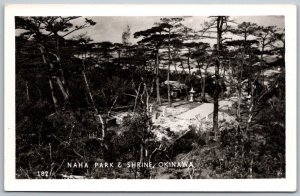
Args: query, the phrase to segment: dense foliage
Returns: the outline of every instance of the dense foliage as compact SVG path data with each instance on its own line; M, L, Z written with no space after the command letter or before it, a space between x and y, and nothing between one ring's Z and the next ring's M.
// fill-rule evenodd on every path
M183 25L184 18L163 18L151 28L134 33L134 37L140 40L135 45L129 42L131 34L129 25L122 35L122 43L112 43L108 41L97 43L85 34L81 34L70 39L65 38L71 33L97 25L93 20L86 18L81 26L72 23L80 17L16 17L16 28L25 31L16 36L16 178L65 178L73 175L88 178L159 178L167 174L168 178L281 178L285 176L285 93L284 30L274 27L265 27L246 22L236 25L227 17L212 17L210 22L204 23L204 29L198 32ZM189 90L195 89L195 98L197 102L213 102L215 106L211 127L205 129L191 124L184 134L155 124L162 106L176 108L172 104L190 99ZM117 164L148 162L158 163L182 160L194 162L193 172L188 168L162 168L158 170L147 167L135 168L120 167L103 169L95 167L83 168L69 167L67 163L86 163L91 164L109 162ZM219 118L219 112L225 112L217 107L221 100L235 98L234 104L226 112L236 120L230 122ZM203 42L205 37L217 40L217 45ZM227 36L242 37L235 40L223 39ZM48 171L47 175L40 176L40 171ZM216 33L208 33L216 28ZM159 133L164 135L159 139Z

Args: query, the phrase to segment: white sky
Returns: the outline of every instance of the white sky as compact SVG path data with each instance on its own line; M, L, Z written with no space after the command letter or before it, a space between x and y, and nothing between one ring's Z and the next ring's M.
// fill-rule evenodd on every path
M79 34L85 33L95 42L109 41L113 43L122 43L122 35L128 24L131 30L131 35L130 42L135 44L138 40L133 38L133 34L138 31L145 30L152 27L155 23L160 21L161 16L97 16L93 17L86 17L91 19L97 23L96 25L91 27L80 30L73 33L65 38L71 38ZM229 18L238 23L246 22L250 22L255 23L260 26L276 26L280 28L284 28L284 16L233 16ZM192 16L190 17L184 17L183 24L195 30L200 30L205 21L209 21L211 19L206 16ZM84 21L84 17L72 21L74 25L81 25ZM216 40L205 39L200 41L211 43L209 44L213 45ZM24 30L16 29L16 35L20 34ZM231 38L235 39L234 37Z
M108 41L115 43L116 42L121 42L122 38L122 33L126 28L128 24L132 33L130 41L134 44L137 40L133 38L133 33L139 31L152 27L155 22L159 22L161 17L157 16L142 17L138 16L114 16L112 17L108 16L103 17L87 17L93 20L97 23L95 26L84 29L70 35L70 37L86 32L95 42ZM284 16L234 16L229 19L233 19L236 23L247 22L251 22L261 26L272 26L274 25L281 28L284 28ZM210 20L207 16L193 16L191 17L185 17L183 24L187 26L196 30L200 30L203 23ZM85 19L81 18L73 21L75 24L79 24Z

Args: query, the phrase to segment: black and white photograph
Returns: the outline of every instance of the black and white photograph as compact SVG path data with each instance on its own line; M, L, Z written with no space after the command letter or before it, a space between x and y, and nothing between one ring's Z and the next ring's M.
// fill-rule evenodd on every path
M197 14L160 15L108 16L46 15L14 15L14 32L15 48L14 59L15 75L6 77L13 77L15 81L14 91L15 135L15 179L48 180L82 180L125 179L135 180L142 179L155 180L160 179L179 180L198 179L200 184L202 179L286 179L287 161L286 150L287 145L286 105L289 100L286 93L287 83L286 30L285 16L277 14L271 15L226 15L220 14L205 15Z

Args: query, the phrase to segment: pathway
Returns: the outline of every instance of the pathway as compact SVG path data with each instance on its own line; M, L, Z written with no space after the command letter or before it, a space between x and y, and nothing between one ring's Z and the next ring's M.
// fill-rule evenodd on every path
M203 104L195 108L183 113L178 116L178 118L185 119L190 119L199 118L201 119L206 118L211 114L213 113L214 105L213 103L203 103ZM221 108L225 106L230 107L232 106L232 102L230 101L223 100L219 102L219 108Z

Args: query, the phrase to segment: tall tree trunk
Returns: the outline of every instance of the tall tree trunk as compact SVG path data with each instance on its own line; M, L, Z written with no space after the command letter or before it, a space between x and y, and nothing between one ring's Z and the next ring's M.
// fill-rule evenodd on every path
M83 69L82 73L84 80L84 82L86 89L88 95L91 103L92 105L92 107L95 113L98 114L98 111L95 105L93 97L91 92L89 86L86 75L84 70Z
M253 115L254 105L255 107L254 102L254 85L255 81L251 82L251 98L249 111L249 115L246 128L246 132L248 131L250 123L252 122Z
M159 49L157 49L156 56L156 86L157 102L160 106L161 105L160 90L159 74Z
M262 45L262 46L260 58L260 65L262 69L263 63L263 56L265 44L265 40L263 38Z
M170 41L170 29L169 27L169 31L168 46L168 61L169 59L168 68L167 75L167 79L168 85L167 83L168 91L168 104L170 108L172 103L171 102L170 86L170 74L171 58L170 43L171 39Z
M69 92L67 88L66 89L66 85L63 72L61 65L61 61L60 59L59 52L56 52L59 54L55 54L51 52L48 52L52 54L56 57L57 62L59 65L60 66L58 70L59 70L59 75L57 76L53 76L53 78L55 78L60 90L64 98L65 102L68 100L69 96Z
M219 94L219 80L220 58L220 54L222 35L223 29L222 29L224 21L224 20L223 16L218 16L217 21L217 55L215 69L215 84L214 97L213 95L214 101L213 120L213 131L215 135L215 140L217 139L218 127L218 122L219 100L218 102Z
M50 88L51 95L55 110L56 112L58 109L58 107L57 100L54 93L53 84L50 76L49 75L49 80L48 80ZM45 55L45 51L44 46L40 45L39 48L39 49L41 52L42 58L45 65L48 66L47 61Z
M214 94L213 99L214 97L214 102L213 119L213 130L215 134L215 139L217 138L218 126L218 114L219 100L218 102L219 94L219 67L220 63L218 59L216 62L215 69L215 87Z
M265 40L263 37L262 48L260 58L260 70L259 72L260 76L262 72L263 60L263 54L264 56L263 52L264 54L265 44ZM262 76L261 81L264 85L264 76Z
M205 79L203 75L202 75L200 63L201 62L197 61L197 65L199 70L199 73L201 81L201 92L202 100L205 100L202 98L206 96L203 96L205 92ZM203 67L203 64L202 65Z
M25 81L26 93L26 97L27 101L30 101L29 92L28 81Z
M191 75L191 71L190 62L190 48L188 48L188 54L187 63L188 65L189 75Z
M226 76L225 74L226 70L224 65L223 67L223 76L222 74L223 81L221 81L222 83L220 84L221 86L220 85L221 91L221 99L225 98L224 97L224 92L223 85L222 87L224 79L225 81L226 79L225 75Z
M50 76L49 78L49 84L52 98L54 106L56 111L58 110L58 105L57 100L54 94L54 91L52 81Z
M241 112L241 92L242 94L241 90L242 86L241 84L241 80L239 80L238 83L239 83L238 86L238 102L237 106L238 104L237 109L237 118L240 123L241 114L240 110Z
M202 94L202 100L206 101L205 90L206 85L206 81L207 73L208 65L206 65L205 71L203 79Z
M64 88L61 88L62 92L65 98L65 95L67 95L67 98L64 99L67 100L69 95L69 91L67 87L66 86L66 81L64 76L64 72L63 72L61 60L60 49L60 44L59 37L60 36L56 35L57 37L56 52L57 54L55 55L57 59L58 63L60 67L59 68L60 76L59 76L61 79L62 87Z
M64 96L65 101L67 101L69 97L68 93L65 91L63 84L59 77L56 77L56 81L59 87L61 92L62 92L63 98Z
M82 74L83 76L86 89L88 95L93 108L95 114L94 114L98 119L101 124L102 140L105 136L105 123L101 115L102 114L99 114L97 109L95 105L95 103L91 92L89 86L86 75L84 70L83 69Z
M241 107L242 91L242 82L244 67L244 62L246 50L246 45L247 35L245 32L244 37L244 43L242 56L241 65L241 71L238 84L238 103L237 114L238 122L241 122Z
M242 84L243 70L243 66L244 62L242 59L241 66L241 71L238 83L238 103L237 114L238 122L240 122L241 118L241 107L242 91Z

